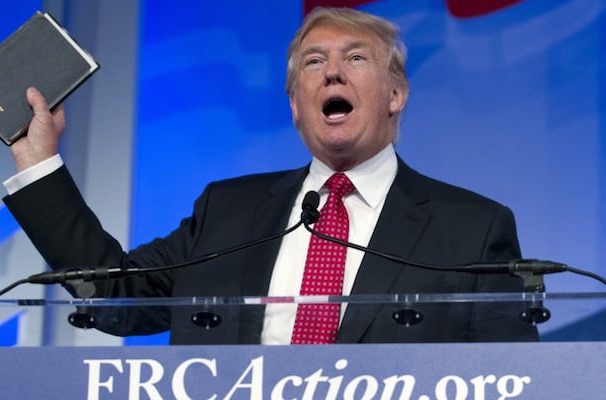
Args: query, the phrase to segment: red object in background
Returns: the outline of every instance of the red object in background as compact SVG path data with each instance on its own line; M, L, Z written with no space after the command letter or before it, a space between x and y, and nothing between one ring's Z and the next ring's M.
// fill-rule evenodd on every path
M491 13L520 2L523 0L445 0L446 5L450 13L454 16L460 18L471 18ZM304 12L306 16L315 6L338 7L354 7L374 1L372 0L303 0Z
M483 15L494 12L517 3L519 3L523 0L446 0L446 4L449 11L453 16L461 18L469 18Z

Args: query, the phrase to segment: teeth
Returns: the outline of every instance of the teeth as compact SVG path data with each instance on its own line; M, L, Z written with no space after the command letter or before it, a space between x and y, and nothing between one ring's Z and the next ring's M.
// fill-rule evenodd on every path
M345 116L347 114L345 113L333 113L335 114L331 114L327 117L330 119L337 119Z

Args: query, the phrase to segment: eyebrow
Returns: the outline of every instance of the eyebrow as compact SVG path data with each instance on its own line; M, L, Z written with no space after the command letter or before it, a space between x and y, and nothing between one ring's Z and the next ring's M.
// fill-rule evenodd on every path
M341 53L346 53L354 49L367 49L371 51L376 56L376 52L374 48L369 42L365 41L355 41L349 43L341 49ZM324 53L325 51L323 45L316 45L309 47L302 51L300 57L303 58L309 54L318 53Z

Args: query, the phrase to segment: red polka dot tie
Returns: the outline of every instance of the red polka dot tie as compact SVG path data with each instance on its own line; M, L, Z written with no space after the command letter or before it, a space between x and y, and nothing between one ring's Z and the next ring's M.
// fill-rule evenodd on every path
M341 295L342 291L346 252L346 247L327 241L312 235L310 241L300 293L302 295ZM335 342L340 318L340 304L298 304L291 344L326 344ZM343 203L342 198L353 190L354 186L344 173L336 173L330 177L324 185L330 191L327 201L320 212L320 216L313 228L317 231L342 240L348 240L349 222L346 208Z

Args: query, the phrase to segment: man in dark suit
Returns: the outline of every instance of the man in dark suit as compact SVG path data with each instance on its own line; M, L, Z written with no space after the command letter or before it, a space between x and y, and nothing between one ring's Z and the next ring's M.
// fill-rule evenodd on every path
M193 214L169 235L127 253L104 229L86 205L57 154L58 141L65 124L62 109L51 115L42 96L32 89L26 95L36 114L27 135L11 147L20 174L9 181L5 202L53 269L81 265L159 266L182 263L212 252L279 232L298 221L303 195L309 190L319 191L322 206L335 193L328 183L336 173L353 185L336 203L346 210L346 234L347 240L418 262L452 265L483 261L506 261L520 256L512 214L507 208L473 193L421 176L398 158L393 149L401 113L406 104L408 92L403 53L394 25L368 14L342 9L319 9L308 16L292 42L289 51L287 86L294 122L314 158L309 166L298 170L242 177L210 184L194 206ZM310 269L311 240L307 231L298 230L282 239L186 268L96 283L96 297L230 296L293 296L303 292ZM402 305L350 304L338 310L340 324L336 338L323 342L403 342L536 340L536 330L519 319L517 305L438 304L414 307L425 320L409 328L393 321ZM224 322L214 329L202 329L191 322L191 315L201 308L113 309L100 312L100 329L119 335L149 333L171 329L171 343L289 343L299 323L298 308L272 304L264 308L256 306L203 309L220 315ZM435 293L521 291L520 279L508 276L467 274L424 270L396 263L349 249L339 257L339 294ZM313 294L335 294L321 290Z

